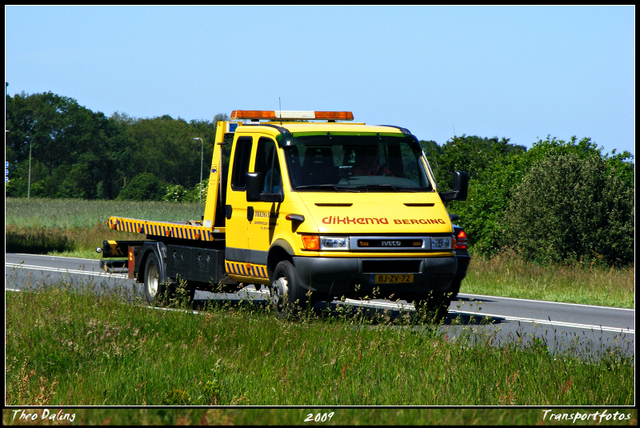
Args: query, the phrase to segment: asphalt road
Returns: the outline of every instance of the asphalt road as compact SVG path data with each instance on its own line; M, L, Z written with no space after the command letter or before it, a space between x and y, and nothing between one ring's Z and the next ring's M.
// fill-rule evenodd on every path
M627 309L467 294L461 292L457 300L451 303L449 314L441 328L451 338L465 334L470 328L477 338L487 337L484 333L495 336L492 342L498 345L514 340L529 343L534 340L545 344L551 352L558 354L571 353L583 356L599 357L612 352L633 356L635 348L635 310ZM90 288L98 292L117 289L135 296L143 296L141 285L127 279L127 273L108 273L100 270L100 260L71 258L25 254L6 254L6 290L14 290L60 284L61 279L64 283ZM252 285L234 294L219 294L196 292L196 302L219 299L239 300L248 296L256 300L264 300L268 297L265 289L256 290ZM413 305L401 302L397 303L384 300L374 300L367 302L347 299L346 304L352 306L362 305L373 310L388 310L394 316L413 310ZM332 307L341 303L332 301Z

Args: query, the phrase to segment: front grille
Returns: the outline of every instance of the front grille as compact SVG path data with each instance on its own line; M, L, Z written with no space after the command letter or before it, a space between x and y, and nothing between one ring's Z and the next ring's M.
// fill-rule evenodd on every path
M382 274L405 273L420 273L421 260L366 260L362 262L362 274Z
M438 245L438 242L443 238L454 238L451 234L440 233L427 236L388 235L382 236L365 236L357 235L349 237L349 245L350 251L365 252L418 252L451 250Z
M424 240L420 238L412 239L400 239L396 238L394 239L358 239L357 242L358 249L395 249L399 248L404 249L421 249L425 248Z

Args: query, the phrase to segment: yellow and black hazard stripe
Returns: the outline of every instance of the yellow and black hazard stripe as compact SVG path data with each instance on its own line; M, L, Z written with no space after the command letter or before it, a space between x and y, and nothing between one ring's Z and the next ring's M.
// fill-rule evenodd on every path
M227 274L238 275L248 277L264 279L268 279L267 269L266 265L256 265L248 263L242 262L225 261L226 270Z
M206 229L202 226L177 224L165 222L157 222L142 220L112 217L108 220L107 224L111 229L128 232L145 234L149 236L168 237L193 240L214 241L214 235L210 229Z

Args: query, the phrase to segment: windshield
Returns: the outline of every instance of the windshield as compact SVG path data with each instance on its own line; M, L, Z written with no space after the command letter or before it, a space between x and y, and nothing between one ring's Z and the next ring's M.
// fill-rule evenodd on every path
M406 138L398 137L362 136L353 135L327 135L303 137L296 137L294 143L284 148L291 183L294 190L331 191L433 191L432 187L425 172L421 158L422 151L419 145Z

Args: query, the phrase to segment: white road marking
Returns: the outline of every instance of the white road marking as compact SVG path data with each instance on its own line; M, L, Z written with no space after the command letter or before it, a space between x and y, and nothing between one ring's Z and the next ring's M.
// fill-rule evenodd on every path
M635 334L635 330L627 328L596 325L583 324L567 322L546 320L529 318L524 318L512 316L485 313L481 312L459 311L449 309L449 312L464 314L476 315L480 317L488 317L504 319L510 321L525 322L535 324L563 327L569 327L592 330L601 331L617 332L629 334Z
M475 294L459 293L457 297L470 297L477 301L490 300L494 300L498 299L503 300L508 300L532 302L549 304L566 305L583 307L594 308L601 308L611 310L630 311L634 311L634 309L604 306L583 304L563 302L549 301L543 301L528 299L508 297L495 296L481 295Z
M85 270L73 269L58 268L52 267L45 267L33 265L18 264L12 263L7 263L4 265L8 268L16 268L21 269L34 270L44 272L49 272L64 273L84 275L111 278L128 279L128 274L108 273L110 272L98 271L99 272Z

